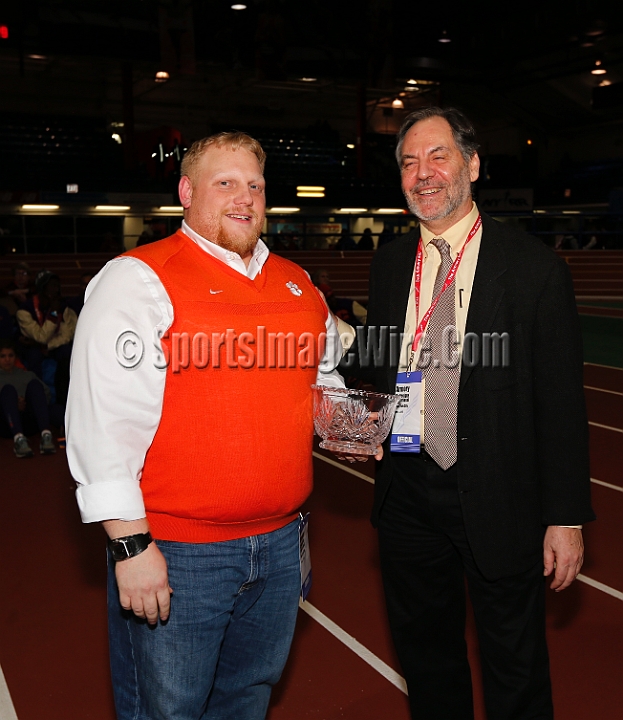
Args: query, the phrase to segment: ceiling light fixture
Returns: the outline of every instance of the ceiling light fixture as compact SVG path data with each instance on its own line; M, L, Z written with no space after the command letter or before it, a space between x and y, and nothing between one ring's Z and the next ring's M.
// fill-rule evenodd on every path
M418 81L414 79L408 79L407 81L407 85L417 85L417 83Z
M402 100L399 98L397 98L393 100L392 104L392 108L399 109L404 109L404 104Z
M317 78L313 77L302 77L298 79L303 82L316 82L317 80Z
M612 82L611 81L607 79L603 79L599 84L600 87L608 86L612 84Z
M169 73L165 71L157 71L155 77L155 82L159 83L163 83L168 81L170 77Z
M387 214L403 214L405 211L401 208L402 209L394 208L379 208L374 212L378 213Z
M58 210L60 205L51 204L22 204L22 210Z
M230 9L239 11L247 9L247 6L243 4L233 4Z
M606 74L606 70L602 65L602 61L600 60L596 60L595 63L595 67L591 70L591 74L597 75L601 75Z
M355 144L350 143L345 146L349 149L355 149Z
M273 207L267 210L268 213L280 213L280 214L300 212L300 208L296 207Z
M369 209L365 208L340 208L339 207L338 212L343 213L367 213Z
M297 191L310 192L324 192L326 187L322 186L313 186L301 185L296 187Z
M125 211L130 209L130 206L124 205L96 205L94 210L105 211Z
M184 209L183 206L160 206L158 209L163 212L183 212Z
M451 39L448 35L446 30L443 30L441 36L438 40L438 42L443 43L450 43Z
M592 25L585 33L587 36L597 37L604 34L606 29L605 25L602 21L596 20Z
M323 192L310 192L304 191L306 192L297 192L297 197L312 198L321 198L325 197L325 193Z
M37 54L29 54L28 57L29 59L38 60L46 60L47 58L48 57L43 55Z

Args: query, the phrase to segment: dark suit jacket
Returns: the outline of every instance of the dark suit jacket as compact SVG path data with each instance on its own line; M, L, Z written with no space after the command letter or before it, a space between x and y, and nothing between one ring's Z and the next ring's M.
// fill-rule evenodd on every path
M542 556L542 542L546 525L579 525L595 518L590 503L588 428L583 392L582 342L570 273L565 263L537 239L483 215L483 232L466 325L466 333L509 333L510 362L507 367L483 367L482 359L473 367L462 366L458 405L458 483L466 530L478 567L490 580L526 570ZM419 235L417 230L379 249L372 263L367 326L394 326L402 333ZM393 473L393 458L386 443L384 458L377 468L373 520L376 525ZM387 354L381 367L375 368L375 383L379 392L395 392L396 368Z

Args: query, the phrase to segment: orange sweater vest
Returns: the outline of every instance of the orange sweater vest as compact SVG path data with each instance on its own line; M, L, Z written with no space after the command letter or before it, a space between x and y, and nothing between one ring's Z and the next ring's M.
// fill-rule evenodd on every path
M316 379L318 362L322 356L327 310L303 269L271 253L260 274L252 281L203 251L179 230L174 236L126 253L147 263L159 277L173 304L174 322L161 342L167 368L161 421L142 468L141 487L152 534L155 538L190 543L222 541L273 531L290 522L312 489L312 397L310 386Z

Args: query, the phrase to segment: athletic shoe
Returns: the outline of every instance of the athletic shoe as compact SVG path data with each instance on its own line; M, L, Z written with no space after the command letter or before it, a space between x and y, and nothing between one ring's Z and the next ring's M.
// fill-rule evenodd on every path
M15 455L19 458L24 458L33 457L34 453L29 445L26 437L23 435L14 440L14 451Z
M40 454L53 454L57 451L53 441L52 434L50 431L46 431L41 434L40 450Z

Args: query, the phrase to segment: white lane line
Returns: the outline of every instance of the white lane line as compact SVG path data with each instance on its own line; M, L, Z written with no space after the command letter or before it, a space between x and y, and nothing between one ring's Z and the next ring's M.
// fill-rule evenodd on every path
M299 601L299 607L357 655L402 692L408 695L406 684L404 678L359 642L307 601L305 602Z
M1 668L0 666L0 720L18 720L12 700Z
M592 478L591 477L591 482L620 492L623 492L623 487L615 485L602 481Z
M589 425L616 432L623 433L623 429L605 425L602 424L589 421Z
M600 582L592 579L581 574L578 574L576 579L603 592L613 597L623 601L623 593Z
M347 466L342 463L336 461L326 457L314 451L312 454L316 458L321 460L344 471L368 482L374 485L374 479Z
M342 464L324 456L319 453L315 452L312 455L325 462L370 483L374 484L374 479L367 476ZM578 575L578 579L581 579L590 585L606 592L615 597L619 597L618 590L614 590L605 585L582 575ZM597 485L602 485L612 490L616 490L623 493L623 488L603 481L595 478L591 478L591 482L593 482ZM617 428L612 428L605 425L597 425L597 423L588 423L600 427L604 427L610 430L615 430L618 432L623 432ZM623 600L623 596L619 599Z
M606 365L602 364L588 362L584 362L584 365L591 365L591 366L604 368L616 370L623 371L623 368L619 367Z
M618 395L619 396L623 396L623 392L615 391L597 387L584 385L584 389L612 394Z

